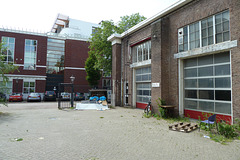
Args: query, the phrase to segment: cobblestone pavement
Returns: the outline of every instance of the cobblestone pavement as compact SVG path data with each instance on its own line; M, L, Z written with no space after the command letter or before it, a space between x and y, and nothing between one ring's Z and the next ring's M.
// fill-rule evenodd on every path
M55 102L47 103L12 103L7 107L1 107L0 122L0 159L4 160L94 160L143 160L147 159L180 160L197 159L201 160L205 159L230 160L240 160L240 141L236 140L226 145L219 144L209 139L203 138L202 132L194 131L190 133L181 133L168 130L168 123L163 120L157 120L153 118L146 119L142 115L143 111L138 109L130 109L118 107L114 109L103 111L87 110L83 111L69 110L58 110ZM22 138L22 141L16 141L16 138Z

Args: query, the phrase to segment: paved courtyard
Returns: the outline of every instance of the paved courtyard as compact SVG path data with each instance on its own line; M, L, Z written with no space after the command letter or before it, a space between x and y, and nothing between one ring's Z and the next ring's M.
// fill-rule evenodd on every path
M196 131L189 133L181 133L168 130L168 123L163 120L157 120L153 118L146 119L142 115L143 111L138 109L130 109L118 107L115 109L104 111L86 110L88 111L64 110L58 110L56 101L47 103L12 103L7 107L0 107L0 143L0 160L86 160L144 160L148 159L179 160L197 159L240 160L240 141L236 141L232 142L227 145L222 145L211 140L203 137L203 133ZM16 141L17 138L21 141Z

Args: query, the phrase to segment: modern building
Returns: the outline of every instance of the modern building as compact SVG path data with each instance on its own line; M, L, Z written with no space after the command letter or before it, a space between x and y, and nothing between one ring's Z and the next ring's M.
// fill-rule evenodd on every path
M48 33L40 33L4 28L0 28L0 39L8 49L5 53L6 57L6 63L10 62L19 67L18 70L10 74L6 74L10 80L6 86L10 95L13 92L23 93L25 99L30 92L37 92L42 93L53 90L58 87L58 83L70 83L70 77L74 75L75 79L74 83L75 92L87 93L90 88L86 80L85 61L88 57L89 45L89 38L96 27L100 25L72 19L67 16L59 14L50 32ZM109 88L105 81L109 81L110 77L107 77L100 80L99 88Z
M145 20L121 34L114 34L107 39L112 42L113 52L112 80L113 92L112 98L115 105L129 105L138 108L144 108L150 98L156 112L159 109L156 101L159 98L164 99L168 105L174 105L176 114L198 119L205 113L216 113L218 118L232 122L236 118L240 118L240 48L239 44L240 36L240 21L239 17L240 11L240 5L239 0L179 0L174 4L150 18Z

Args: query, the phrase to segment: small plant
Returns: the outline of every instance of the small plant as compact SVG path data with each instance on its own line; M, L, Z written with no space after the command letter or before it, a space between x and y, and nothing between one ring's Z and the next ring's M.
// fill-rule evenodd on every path
M146 118L148 118L152 117L151 112L150 110L149 114L145 113L142 115Z
M235 129L235 126L234 125L230 125L224 122L220 122L222 123L218 123L219 128L218 126L219 132L219 133L227 138L233 138L238 136L238 134Z
M159 97L156 101L159 108L160 116L160 117L165 118L166 118L166 110L160 106L167 104L166 103L165 100L164 100Z
M105 117L100 117L102 119Z

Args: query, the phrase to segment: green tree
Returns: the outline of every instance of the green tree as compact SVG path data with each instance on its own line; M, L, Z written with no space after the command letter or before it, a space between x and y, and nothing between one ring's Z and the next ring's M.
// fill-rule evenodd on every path
M90 53L88 58L85 62L85 66L86 72L87 74L86 79L91 87L93 87L93 88L97 86L98 84L99 79L100 81L101 75L101 71L97 68L94 67L94 66L96 62L96 56L92 53Z
M101 23L101 27L95 29L94 33L90 39L90 44L89 49L90 47L89 55L93 53L96 57L96 61L94 67L95 68L102 69L105 71L111 71L112 63L112 47L111 42L107 41L107 38L113 34L115 32L116 28L116 27L112 21L102 21Z
M90 47L89 55L94 54L96 58L96 62L95 62L93 67L96 69L102 69L107 73L111 73L112 69L112 47L111 42L107 41L107 38L113 34L113 33L117 33L120 34L127 30L133 26L147 18L144 17L139 15L139 13L135 13L137 14L133 14L130 16L125 16L121 17L121 21L117 24L119 25L114 25L113 21L102 21L101 23L101 27L95 29L95 30L90 39L90 44L89 49Z
M121 34L122 33L134 26L140 22L146 19L146 17L142 16L138 13L136 13L129 16L127 15L119 18L121 18L121 19L119 23L118 24L118 28L117 32Z
M5 74L10 73L16 70L17 70L18 67L13 65L14 64L9 63L5 63L6 56L7 48L2 45L4 44L0 43L0 91L1 93L5 93L6 91L6 85L8 81L9 80L7 76L5 76ZM3 98L1 96L0 99L0 106L1 104L6 105L6 104Z

